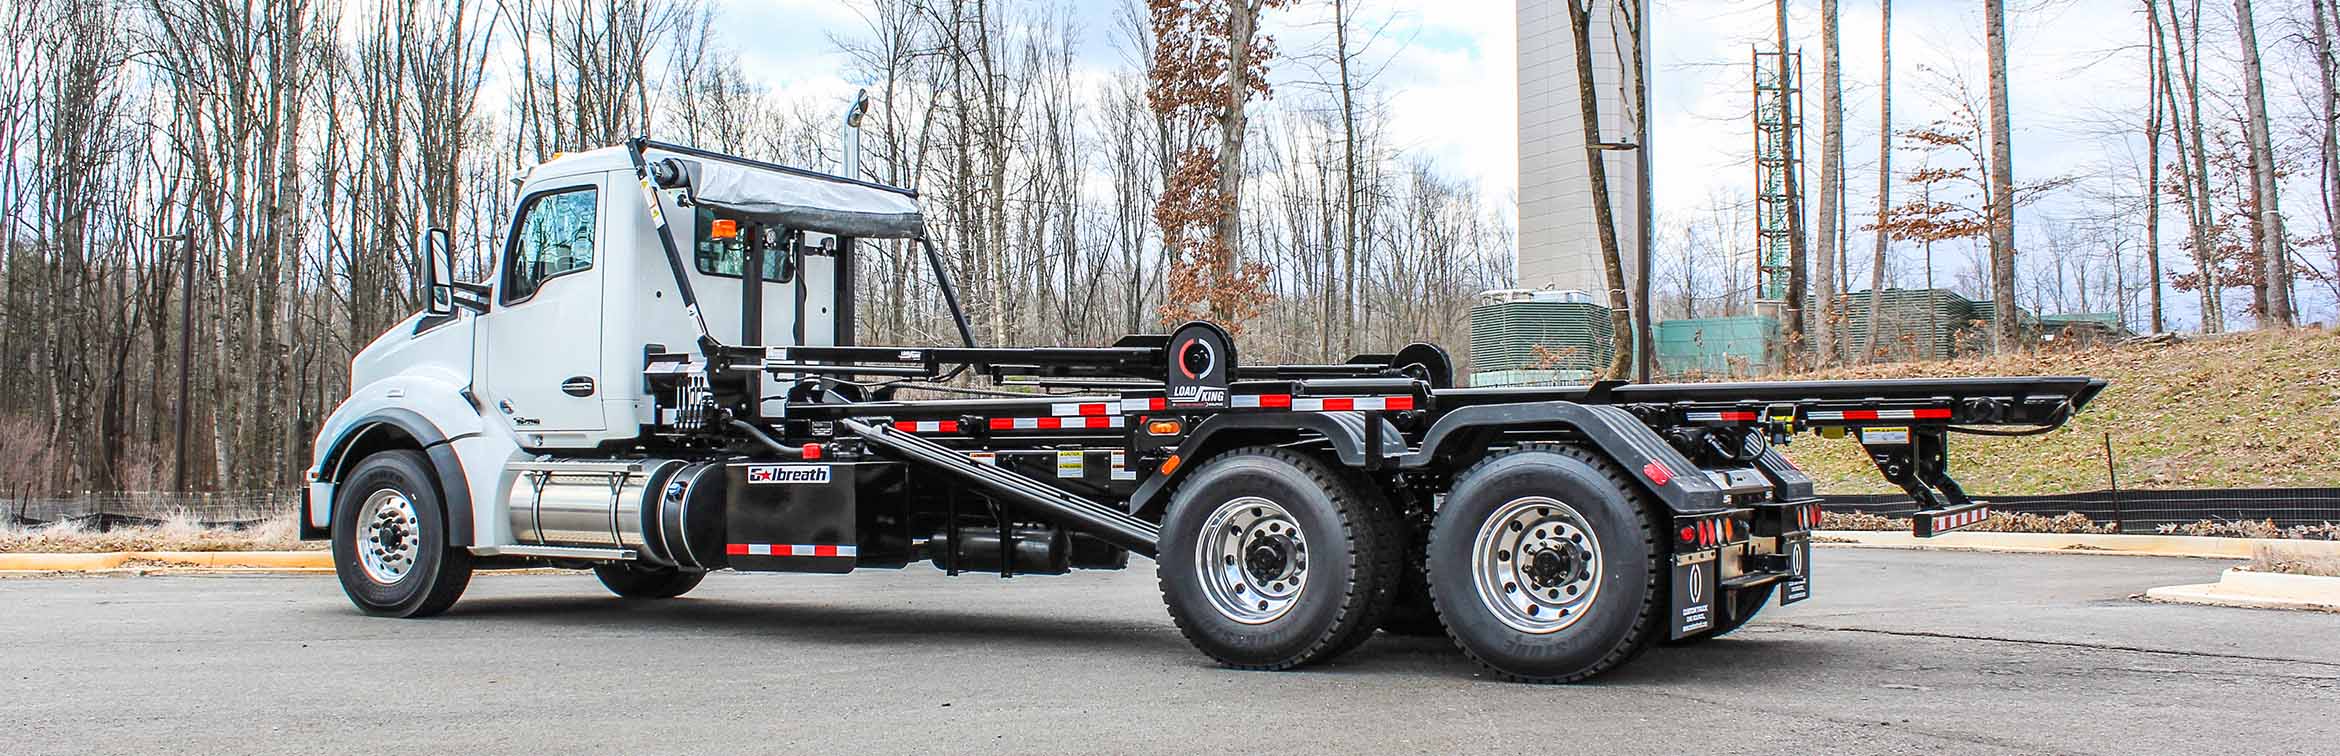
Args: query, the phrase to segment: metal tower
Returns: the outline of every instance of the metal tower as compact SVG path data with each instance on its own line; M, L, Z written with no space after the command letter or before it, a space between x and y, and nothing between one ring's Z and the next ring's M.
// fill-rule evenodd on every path
M1801 61L1799 52L1751 50L1757 226L1757 299L1766 302L1785 302L1788 298L1793 247L1801 241L1802 159L1796 145L1800 144L1802 119L1795 106L1801 96Z

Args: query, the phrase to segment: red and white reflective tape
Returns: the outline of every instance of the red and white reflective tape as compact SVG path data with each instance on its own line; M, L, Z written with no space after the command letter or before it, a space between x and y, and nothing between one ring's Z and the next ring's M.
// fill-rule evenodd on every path
M959 423L954 420L930 421L906 421L894 421L893 426L896 430L906 432L935 433L955 433L959 431Z
M1751 411L1720 411L1718 412L1690 412L1686 414L1686 420L1690 422L1753 422L1758 418L1758 413Z
M1118 415L1101 416L1035 417L1021 417L1015 418L997 417L988 419L988 427L992 430L1038 430L1122 428L1125 424L1124 418Z
M727 554L734 556L807 557L857 558L857 545L801 544L734 544L727 544Z
M1988 519L1990 512L1988 507L1978 507L1973 509L1942 515L1937 515L1932 518L1934 532L1941 532L1976 524Z
M1284 394L1266 394L1262 395L1238 395L1231 397L1230 406L1236 408L1286 408L1296 411L1389 411L1410 410L1415 407L1414 397L1410 396L1300 397Z
M1909 420L1936 419L1950 419L1952 410L1945 408L1921 408L1919 409L1822 411L1813 411L1807 414L1808 420L1819 421Z
M1119 409L1125 413L1135 413L1153 411L1160 411L1166 409L1167 403L1165 398L1155 397L1153 398L1124 398L1119 400Z
M1051 405L1051 414L1055 416L1100 416L1110 414L1116 409L1113 403L1060 403Z

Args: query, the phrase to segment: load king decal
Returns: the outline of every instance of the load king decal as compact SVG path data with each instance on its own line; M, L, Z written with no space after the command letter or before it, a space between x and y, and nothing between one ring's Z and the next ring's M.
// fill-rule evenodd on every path
M750 465L746 472L746 482L750 484L823 484L831 482L832 468L825 465Z

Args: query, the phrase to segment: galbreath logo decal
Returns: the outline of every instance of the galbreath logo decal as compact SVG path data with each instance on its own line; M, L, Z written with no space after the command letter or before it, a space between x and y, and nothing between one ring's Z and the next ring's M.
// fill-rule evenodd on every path
M831 482L831 467L823 465L752 465L748 467L746 478L749 484L821 484Z

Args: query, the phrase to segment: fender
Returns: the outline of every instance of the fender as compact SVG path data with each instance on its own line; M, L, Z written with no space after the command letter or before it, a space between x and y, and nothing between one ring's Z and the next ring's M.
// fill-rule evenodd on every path
M359 460L350 457L349 450L369 447L385 441L385 436L396 434L405 436L424 452L435 472L451 545L468 546L474 543L472 508L469 481L449 437L430 421L412 410L391 407L381 408L355 420L333 441L321 447L324 451L314 470L319 482L338 484ZM322 527L313 524L312 517L304 516L301 522L302 538L330 538L329 524Z
M1199 460L1202 454L1213 450L1214 438L1225 432L1241 437L1249 432L1266 431L1298 438L1313 436L1328 440L1341 463L1347 467L1374 469L1405 453L1404 437L1383 417L1359 412L1292 412L1284 413L1224 413L1211 416L1193 430L1174 452L1181 460ZM1131 512L1157 515L1168 503L1163 498L1169 487L1197 465L1184 463L1167 474L1150 475L1130 497ZM1368 457L1368 439L1378 431L1381 453ZM1239 439L1218 439L1220 447Z
M1419 470L1458 453L1483 451L1495 435L1508 431L1559 429L1573 432L1624 469L1643 488L1677 514L1708 513L1728 508L1724 493L1698 467L1628 411L1613 406L1549 401L1475 406L1458 409L1441 416L1423 436L1422 448L1404 457L1398 467Z
M384 377L353 389L351 393L320 426L314 446L301 526L302 538L328 538L333 488L356 462L352 449L367 449L386 442L389 434L406 437L431 460L447 512L451 544L475 545L476 528L472 514L475 493L453 442L481 435L487 426L476 404L464 393L462 376L440 365L427 365L414 370Z

